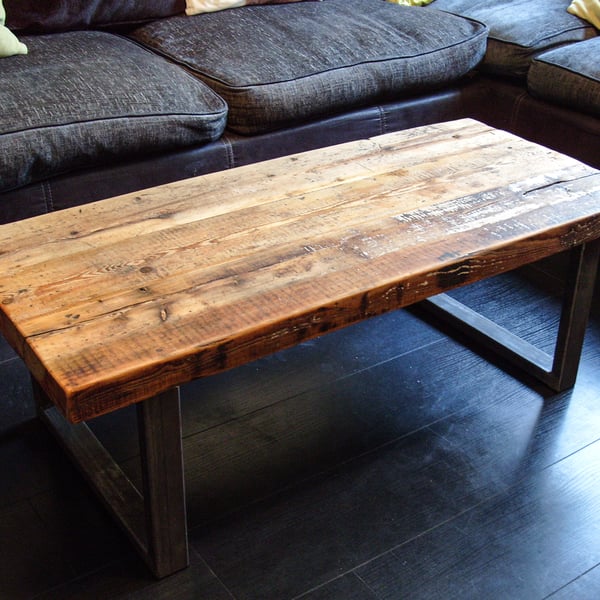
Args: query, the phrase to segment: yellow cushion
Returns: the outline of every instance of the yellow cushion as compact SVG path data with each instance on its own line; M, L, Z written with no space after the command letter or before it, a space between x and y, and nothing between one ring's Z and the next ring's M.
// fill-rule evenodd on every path
M402 5L411 6L423 6L428 4L432 2L434 0L387 0L388 2Z
M0 0L0 57L6 57L18 54L27 54L27 47L22 43L18 39L4 24L6 15L2 0Z
M203 13L219 11L225 9L257 4L281 4L285 3L302 1L304 0L186 0L186 14L190 16Z
M600 0L573 0L568 8L568 12L577 16L589 22L597 28L600 29Z

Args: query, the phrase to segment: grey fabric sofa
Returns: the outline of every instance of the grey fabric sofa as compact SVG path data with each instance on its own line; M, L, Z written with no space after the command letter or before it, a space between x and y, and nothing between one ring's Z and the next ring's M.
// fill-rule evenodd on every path
M238 8L190 17L183 14L184 0L153 0L143 3L126 0L88 0L79 11L65 0L38 3L28 0L4 0L8 25L28 46L30 54L1 59L0 116L0 222L6 222L171 181L281 155L437 121L472 116L573 155L600 167L600 61L589 60L600 49L597 29L566 11L569 0L436 0L426 8L403 7L378 0L323 0Z

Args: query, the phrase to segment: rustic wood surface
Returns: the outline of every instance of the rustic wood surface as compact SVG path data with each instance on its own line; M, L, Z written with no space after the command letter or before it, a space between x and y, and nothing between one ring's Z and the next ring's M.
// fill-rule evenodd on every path
M569 158L468 119L387 135L199 177L0 227L0 322L3 333L26 362L34 377L73 423L150 397L177 384L227 369L345 325L530 262L600 236L600 172Z

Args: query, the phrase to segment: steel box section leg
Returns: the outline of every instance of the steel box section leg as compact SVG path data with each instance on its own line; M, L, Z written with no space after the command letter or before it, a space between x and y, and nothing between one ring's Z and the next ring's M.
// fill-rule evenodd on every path
M182 436L179 388L175 388L137 405L143 481L143 490L145 501L146 524L148 535L148 551L156 574L160 577L170 574L189 565L182 445Z
M136 488L85 423L70 424L52 403L37 382L32 380L38 415L58 440L102 502L126 533L155 576L161 579L189 565L182 451L179 389L176 388L137 404L143 485L143 494Z
M483 347L491 351L542 382L553 390L558 392L571 388L575 383L591 306L598 267L600 250L600 240L580 245L572 249L566 282L556 344L553 356L544 352L444 293L423 301L419 304L428 312L457 329Z

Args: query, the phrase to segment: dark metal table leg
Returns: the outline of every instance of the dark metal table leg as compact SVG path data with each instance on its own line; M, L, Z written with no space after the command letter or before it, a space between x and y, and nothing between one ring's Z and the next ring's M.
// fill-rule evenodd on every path
M188 553L182 452L179 392L178 387L138 404L138 414L143 486L143 494L135 487L85 423L70 424L52 403L37 382L32 379L38 414L57 438L105 506L123 528L155 576L162 578L184 568L189 564Z
M137 405L144 491L148 537L148 551L155 566L155 572L160 577L172 573L189 565L182 448L179 388L174 389Z
M483 347L490 350L541 381L555 391L562 391L573 386L575 382L592 301L600 253L600 240L574 247L571 251L571 259L565 287L565 291L555 350L552 356L544 352L500 326L445 294L441 294L423 301L419 305L437 318L451 325Z
M559 391L572 387L575 383L581 355L585 334L593 299L594 289L598 268L600 249L600 239L592 243L585 244L577 247L572 250L567 277L564 300L551 373L554 378L555 385L554 389Z

